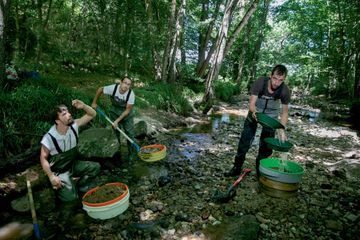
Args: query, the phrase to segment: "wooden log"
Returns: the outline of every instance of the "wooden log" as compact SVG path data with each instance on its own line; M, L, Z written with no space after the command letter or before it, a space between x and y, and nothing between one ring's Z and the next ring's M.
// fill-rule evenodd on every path
M4 176L5 174L12 173L17 173L23 171L32 166L39 163L40 146L37 146L26 150L22 153L5 159L0 160L0 177Z

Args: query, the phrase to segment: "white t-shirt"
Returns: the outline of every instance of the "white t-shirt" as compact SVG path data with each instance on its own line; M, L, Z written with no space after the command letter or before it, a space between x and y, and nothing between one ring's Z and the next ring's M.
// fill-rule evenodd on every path
M104 94L112 96L112 95L114 91L114 87L115 89L116 84L112 84L112 85L105 86L103 89L103 94ZM120 99L126 101L126 100L129 90L122 94L119 91L120 87L120 83L115 94L115 98ZM131 91L127 104L133 105L135 102L135 96L134 91Z
M67 151L73 148L77 145L76 142L76 137L73 132L71 128L69 127L65 135L61 135L61 134L57 132L55 123L50 129L43 137L41 141L41 144L45 146L50 152L51 157L52 156L58 154L59 154L53 142L51 136L47 133L49 133L56 139L59 146L62 151L63 152ZM78 125L74 122L72 126L77 134L78 136L78 129L79 129Z

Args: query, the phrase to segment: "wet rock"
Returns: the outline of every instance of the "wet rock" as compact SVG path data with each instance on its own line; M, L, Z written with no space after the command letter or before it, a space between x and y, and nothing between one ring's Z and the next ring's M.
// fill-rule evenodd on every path
M171 177L167 175L168 176L163 176L159 177L158 184L159 187L162 187L170 183L172 179Z
M119 149L119 145L115 134L113 129L107 128L89 128L79 134L79 143L78 145L80 154L87 158L95 157L93 158L112 158Z
M10 223L5 225L0 228L0 239L4 239L2 240L9 239L26 239L31 236L31 235L33 231L33 225L31 224L24 224L17 222L12 222Z
M333 171L331 172L335 175L334 176L338 177L342 179L346 179L346 171L343 169L336 169Z
M153 201L146 205L146 208L148 208L154 212L162 211L164 208L164 204L162 202L158 201Z
M260 226L255 217L251 215L246 215L238 217L231 217L224 219L224 221L217 225L211 227L207 227L204 231L205 231L205 235L210 237L210 239L225 239L229 240L232 239L241 240L245 240L258 239L258 235Z
M332 185L328 183L323 183L319 186L323 189L332 189Z
M140 219L141 221L145 221L154 220L156 218L156 214L151 210L149 210L149 209L145 211L140 213Z
M210 213L211 212L206 211L202 213L201 216L202 220L205 220L209 219Z
M346 213L345 216L345 218L351 222L355 222L359 220L360 216L360 215L356 215L351 213Z
M136 117L134 118L135 132L135 136L142 138L147 137L151 138L155 138L160 132L167 132L167 130L166 130L161 122L155 119L148 116L139 116L141 117Z
M326 220L325 223L326 227L329 229L341 231L343 228L343 226L341 222L333 220Z
M189 222L191 221L191 217L184 213L180 213L175 216L175 220L181 222Z
M18 212L29 212L30 210L30 206L28 198L28 196L23 196L23 197L15 199L12 202L11 200L11 205L12 209L13 209Z

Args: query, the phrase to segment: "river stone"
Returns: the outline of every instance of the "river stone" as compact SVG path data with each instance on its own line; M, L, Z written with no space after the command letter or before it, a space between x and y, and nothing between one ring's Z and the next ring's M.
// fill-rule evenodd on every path
M135 129L135 137L139 138L148 137L156 137L159 133L160 132L166 132L166 129L164 128L162 123L154 119L147 116L143 116L139 117L135 117L134 119Z
M204 230L206 235L208 235L212 239L235 240L248 240L257 239L258 234L260 227L260 225L256 219L256 217L252 215L246 215L238 217L238 216L234 217L224 218L222 223L215 226L211 226Z
M80 133L79 138L79 143L78 145L80 154L87 158L95 157L93 158L109 158L113 157L115 153L119 150L119 145L115 134L113 130L108 128L90 128Z
M27 195L24 196L16 199L15 198L12 202L11 200L11 205L12 209L13 209L18 212L28 212L30 211L30 207L29 200Z
M43 190L38 192L33 192L33 198L35 210L44 213L50 212L50 211L54 210L55 206L54 193L52 189L47 188ZM11 205L12 209L18 212L30 212L30 207L28 194L27 194L23 196L12 201L11 200Z

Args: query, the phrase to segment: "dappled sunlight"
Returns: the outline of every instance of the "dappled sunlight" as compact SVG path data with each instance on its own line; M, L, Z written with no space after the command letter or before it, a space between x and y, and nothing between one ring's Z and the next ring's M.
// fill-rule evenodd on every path
M309 161L311 162L315 162L314 158L310 156L302 155L295 155L293 158L294 161L297 162L305 162Z
M328 167L333 167L337 166L341 164L349 165L356 164L360 164L360 159L345 159L335 162L323 162L324 165Z
M358 143L359 141L359 140L355 131L352 131L348 129L340 127L324 128L319 127L316 127L312 128L304 128L303 130L311 135L318 137L329 138L338 138L348 136L354 138Z
M220 107L220 109L215 112L216 116L217 114L221 115L219 114L223 115L221 114L227 114L235 116L239 116L246 117L248 113L248 109L232 108L228 107L224 108L225 107Z
M145 211L140 213L140 220L143 221L148 221L155 220L157 218L158 214L159 213L155 213L151 210L147 210Z
M340 171L345 168L345 172L348 178L351 179L349 178L359 179L360 175L360 159L343 159L336 162L323 162L324 166L331 172L336 171Z
M206 236L202 233L184 234L178 233L175 229L171 229L169 230L163 230L161 234L162 239L172 239L189 240L206 240L210 238L204 237Z

